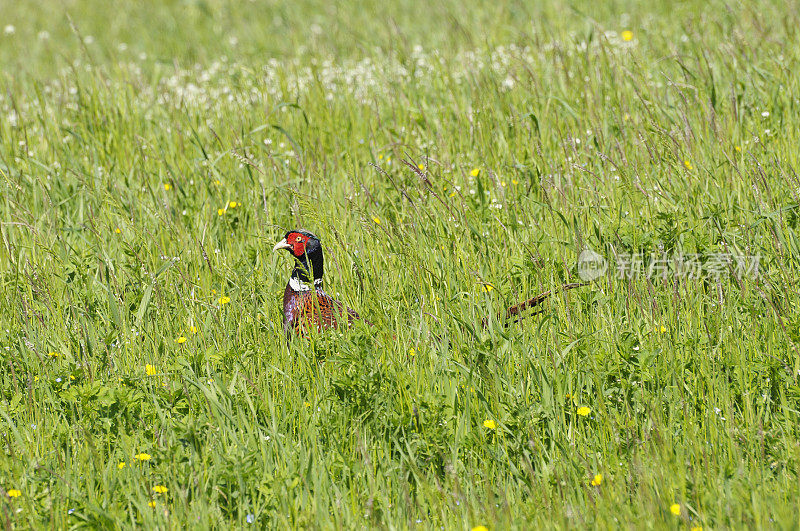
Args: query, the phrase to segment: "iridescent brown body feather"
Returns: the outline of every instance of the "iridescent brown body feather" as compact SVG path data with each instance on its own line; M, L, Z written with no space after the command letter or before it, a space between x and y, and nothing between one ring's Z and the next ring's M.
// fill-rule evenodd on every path
M331 328L338 328L344 321L348 327L356 320L362 319L356 312L326 294L320 286L313 290L301 291L295 291L290 283L287 283L283 298L284 328L287 333L297 333L302 335L313 329L321 330Z

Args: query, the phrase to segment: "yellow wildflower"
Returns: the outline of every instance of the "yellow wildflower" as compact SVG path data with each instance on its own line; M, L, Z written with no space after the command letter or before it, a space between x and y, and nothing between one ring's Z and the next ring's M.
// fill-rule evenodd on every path
M304 406L307 407L311 407L311 403L307 401L304 401Z
M157 370L155 366L150 364L146 364L145 368L147 376L152 376L156 374L157 374Z
M238 204L236 202L232 201L230 202L229 203L229 207L232 208L236 208Z
M156 502L154 501L150 501L149 503L148 501L148 506L152 507L150 508L155 508L156 504Z
M583 416L588 416L590 414L591 410L588 406L583 406L577 409L577 411L578 415Z
M487 293L492 291L494 288L494 286L490 284L486 283L484 284L483 285L483 291Z
M118 463L117 468L121 470L121 469L125 468L126 464L126 462L122 461Z
M663 325L662 324L659 330L662 334L663 333L667 332L667 328Z
M197 328L194 326L190 326L189 330L192 334L196 334L197 332Z
M679 516L681 512L681 508L680 504L675 503L670 506L670 511L673 515L678 516Z
M624 30L621 34L623 41L628 42L632 40L634 35L632 31L628 30Z
M59 357L59 353L55 352L49 352L48 355L48 357L55 358Z
M419 163L418 168L419 170L424 171L425 169L424 165L420 164Z
M117 234L120 234L121 233L121 229L120 228L116 228L114 232Z
M379 224L381 223L379 218L377 217L372 217L373 222L377 224Z
M693 169L693 167L689 160L684 160L684 165L686 169L691 170Z
M176 339L177 344L178 343L181 344L187 341L187 338L183 336L181 336Z
M225 210L220 208L217 212L218 214L218 216L223 216L225 214Z
M488 419L483 422L483 426L487 428L492 430L496 429L496 423L494 420Z
M231 299L230 298L226 296L223 296L219 298L218 301L220 305L224 305L229 303Z
M148 461L152 458L149 454L145 453L139 453L134 456L135 459L141 461Z
M695 526L691 528L691 531L703 531L703 530L702 526Z
M22 492L16 489L11 489L7 491L8 496L14 498L21 496Z
M488 531L488 529L486 526L480 525L475 527L474 527L470 530L473 531Z
M170 183L164 183L164 190L167 191L171 190L172 186Z
M163 494L168 492L168 488L162 485L157 485L153 487L154 492L155 492L159 494Z
M512 179L512 183L513 185L517 185L519 182L518 180L514 179Z
M602 482L603 478L602 474L596 474L593 478L591 482L592 487L593 486L600 486Z
M740 152L741 152L741 147L739 146L735 146L735 151Z
M470 171L470 175L473 177L477 177L481 171L480 168L474 168L474 169Z
M413 347L409 349L409 355L413 357L416 355L416 352L414 348Z

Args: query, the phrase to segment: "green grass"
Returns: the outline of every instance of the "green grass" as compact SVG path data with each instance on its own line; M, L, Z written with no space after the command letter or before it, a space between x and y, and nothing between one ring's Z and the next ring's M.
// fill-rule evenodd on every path
M362 527L462 529L524 527L796 527L800 515L799 300L800 34L797 10L777 1L742 7L716 2L548 2L535 8L496 2L411 2L330 7L328 2L141 1L109 7L106 1L0 3L0 439L0 522L7 527ZM375 324L286 344L279 303L292 263L270 250L286 230L301 226L318 233L326 250L326 289ZM619 277L614 257L682 252L710 263L718 253L760 256L759 275ZM544 313L506 328L488 316L535 293L577 278L577 255L589 247L611 260L611 270L590 286L554 297ZM421 165L425 180L400 161Z

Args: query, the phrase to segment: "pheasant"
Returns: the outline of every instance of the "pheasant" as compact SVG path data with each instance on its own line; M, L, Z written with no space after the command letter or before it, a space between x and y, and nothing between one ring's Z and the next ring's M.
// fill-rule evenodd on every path
M286 233L285 238L274 246L273 251L284 249L289 251L296 260L295 265L284 292L283 302L284 320L284 329L288 336L293 332L303 335L307 333L309 328L320 330L330 328L337 328L346 320L347 326L352 325L353 321L362 319L356 312L326 294L323 288L323 276L324 266L322 246L319 239L313 233L300 229Z
M286 233L285 237L274 246L273 251L288 250L296 260L294 268L285 289L283 298L284 330L290 338L292 333L304 335L311 329L321 330L331 328L337 328L343 325L350 326L358 319L372 326L372 323L361 318L358 313L328 295L323 288L323 275L324 267L322 246L318 237L306 230L298 229ZM542 304L555 290L549 290L507 309L499 317L507 325L522 320L524 311ZM571 283L562 285L557 291L564 291L586 285L586 283ZM485 318L482 323L484 329L489 323Z

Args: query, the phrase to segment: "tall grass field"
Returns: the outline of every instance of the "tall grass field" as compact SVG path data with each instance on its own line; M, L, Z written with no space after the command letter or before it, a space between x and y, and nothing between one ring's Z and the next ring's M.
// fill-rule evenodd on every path
M664 529L795 528L800 524L800 277L800 16L793 2L666 1L424 1L371 2L188 0L42 0L34 2L0 0L0 527L5 529L126 528L356 528L472 530L606 528ZM294 261L272 246L295 227L318 235L325 252L325 290L371 322L286 341L281 298ZM555 290L538 315L504 323L505 309L546 290ZM590 284L564 293L557 287L584 279Z

